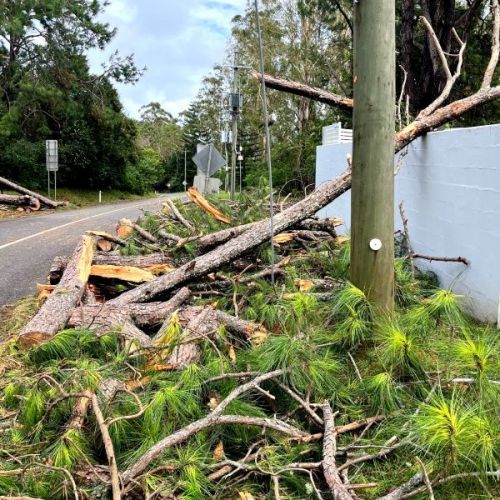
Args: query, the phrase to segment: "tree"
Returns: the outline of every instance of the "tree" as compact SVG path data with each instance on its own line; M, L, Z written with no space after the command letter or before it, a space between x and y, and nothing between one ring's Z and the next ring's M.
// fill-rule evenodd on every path
M395 6L393 0L380 0L376 2L362 2L355 5L354 35L354 118L352 184L351 281L365 292L379 310L387 313L392 311L394 303L394 145L395 119L394 107L395 97Z
M2 92L0 99L0 167L7 175L25 183L33 185L44 183L44 148L46 139L58 139L60 143L60 181L69 185L106 188L124 186L125 170L136 161L135 137L136 133L134 123L124 116L121 104L111 81L134 82L141 74L130 57L121 58L115 53L101 75L91 75L85 54L89 48L104 48L116 32L107 25L95 20L105 4L98 0L21 0L0 2L0 84Z

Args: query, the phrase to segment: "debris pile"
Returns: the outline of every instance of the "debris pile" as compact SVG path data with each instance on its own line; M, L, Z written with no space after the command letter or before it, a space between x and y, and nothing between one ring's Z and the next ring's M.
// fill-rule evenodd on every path
M20 195L12 195L0 193L0 205L18 207L18 210L27 211L37 211L43 208L56 208L64 204L63 202L56 202L40 194L25 188L3 177L0 177L0 189L8 189L20 193Z
M166 201L160 213L146 213L136 222L121 218L114 234L91 230L82 236L72 256L57 256L35 302L21 304L4 325L0 414L0 494L60 498L328 498L350 499L388 494L387 498L405 498L468 479L473 492L479 473L486 488L490 477L498 477L496 457L488 442L493 421L486 408L497 396L492 378L497 350L489 341L490 330L473 324L460 311L458 299L446 290L429 290L430 281L421 275L416 281L407 257L397 260L397 294L400 310L394 320L379 321L363 293L346 281L349 262L349 242L335 233L341 220L318 220L313 214L345 189L346 183L337 179L295 204L276 203L275 235L266 217L270 199L263 194L242 196L237 203L222 199L208 200L192 189L188 201ZM459 415L462 435L476 433L478 440L456 439L445 433L447 411ZM441 343L451 337L462 347L453 364ZM277 258L271 265L271 236ZM451 395L460 386L460 400Z

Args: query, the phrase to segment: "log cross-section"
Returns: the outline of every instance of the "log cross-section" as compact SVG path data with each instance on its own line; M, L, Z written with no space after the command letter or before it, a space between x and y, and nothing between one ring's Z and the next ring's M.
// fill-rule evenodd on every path
M51 338L60 330L64 328L76 305L82 299L90 273L91 265L94 253L94 244L91 236L83 235L80 240L68 264L59 284L30 322L26 325L20 334L19 340L22 345L27 346L37 345Z

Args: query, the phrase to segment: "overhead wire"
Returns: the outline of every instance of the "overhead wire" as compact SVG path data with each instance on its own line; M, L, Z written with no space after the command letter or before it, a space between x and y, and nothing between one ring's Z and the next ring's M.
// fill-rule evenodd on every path
M270 230L271 236L270 240L271 254L271 281L274 287L275 281L275 255L273 237L274 239L274 204L273 181L272 167L271 148L271 140L269 124L269 117L267 95L265 80L264 65L264 53L262 32L260 22L259 5L258 0L254 0L255 6L256 27L259 47L259 58L261 78L264 121L266 145L266 160L268 168L268 179L270 194Z

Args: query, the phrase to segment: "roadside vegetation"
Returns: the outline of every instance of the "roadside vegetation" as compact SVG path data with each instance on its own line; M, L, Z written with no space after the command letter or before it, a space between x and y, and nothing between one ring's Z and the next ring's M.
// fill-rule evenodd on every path
M95 402L82 404L95 393L116 457L122 494L142 498L328 498L330 488L324 469L333 465L325 455L324 423L331 421L330 406L335 411L336 449L333 466L360 498L378 498L410 480L405 494L427 499L431 490L436 498L492 498L498 490L499 430L499 348L497 331L466 316L462 298L437 287L432 275L411 272L403 240L395 268L397 307L393 318L378 318L364 294L348 281L350 241L317 232L315 240L281 235L274 243L278 267L275 286L257 273L270 270L270 244L265 244L208 277L191 283L192 300L167 319L155 350L143 350L123 339L121 327L98 333L94 327L64 330L46 343L27 349L20 346L16 337L39 306L36 299L22 300L2 324L0 400L0 494L58 498L94 497L110 490L110 473L103 444L103 427L95 415ZM228 227L194 205L177 202L177 209L193 229L189 230L169 211L143 216L139 226L158 238L162 230L183 238L181 245L159 239L158 245L175 268L199 254L198 240L189 241L190 234L212 233ZM258 327L250 337L222 324L202 334L182 320L184 315L191 311L222 311ZM265 194L241 197L239 204L219 199L211 200L224 215L245 224L266 217ZM137 285L118 280L93 278L91 284L97 296L118 296ZM203 425L146 459L156 443L164 443L179 430L202 422L210 414L222 416L211 425ZM131 256L151 253L151 244L134 230L120 253ZM195 342L198 355L184 363L172 356L185 342ZM109 396L109 381L118 382L119 389ZM238 398L232 392L245 386ZM343 427L355 422L352 432ZM147 332L155 336L158 326ZM408 498L402 494L390 498Z

